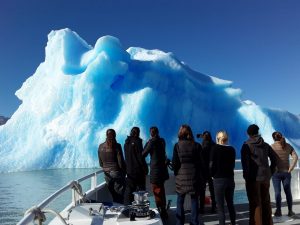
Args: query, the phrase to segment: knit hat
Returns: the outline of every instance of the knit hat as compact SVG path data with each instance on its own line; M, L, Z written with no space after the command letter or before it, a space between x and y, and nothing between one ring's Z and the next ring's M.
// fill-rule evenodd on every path
M257 135L258 133L259 127L255 124L253 124L249 126L247 130L247 134L251 136Z

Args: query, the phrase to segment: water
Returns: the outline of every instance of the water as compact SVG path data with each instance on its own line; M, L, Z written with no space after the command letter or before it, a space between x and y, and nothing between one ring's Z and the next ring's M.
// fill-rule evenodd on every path
M75 180L96 171L98 169L59 169L55 170L48 170L25 172L4 173L0 174L0 225L7 225L16 224L23 216L25 211L31 207L38 204L59 189L68 184L71 180ZM235 184L236 184L234 196L234 200L235 204L243 203L247 203L247 198L244 183L241 172L235 172ZM71 191L67 191L47 207L48 208L60 211L66 207L71 201ZM294 199L299 199L299 187L297 181L298 171L293 173L292 190ZM90 181L89 179L81 184L85 192L90 188ZM172 199L172 206L176 206L176 195L166 197L168 199ZM100 174L97 179L99 184L104 181L103 174ZM174 188L174 180L169 180L166 184ZM271 185L270 191L272 200L274 197L272 183ZM154 202L152 197L150 197L151 206L154 206ZM47 219L46 223L50 221L51 217ZM285 198L284 193L281 197Z
M0 174L0 225L7 225L16 224L23 216L25 211L31 207L38 204L59 189L67 184L72 180L74 180L96 171L96 169L62 169L58 170L48 170L25 172L4 173ZM54 209L59 211L65 208L71 202L71 191L66 191L61 197L57 198L54 202L49 205L49 208ZM89 183L83 182L84 191L85 190L89 189ZM100 179L98 178L101 182L101 176Z

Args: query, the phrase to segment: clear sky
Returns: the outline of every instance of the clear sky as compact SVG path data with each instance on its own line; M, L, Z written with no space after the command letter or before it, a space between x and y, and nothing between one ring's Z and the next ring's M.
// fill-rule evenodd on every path
M0 0L0 115L11 116L21 103L14 94L26 79L33 74L40 63L44 61L44 51L47 41L47 36L50 31L67 27L75 31L91 45L95 45L96 40L103 35L112 35L119 38L125 49L131 46L153 49L160 49L167 52L172 52L193 69L205 74L233 81L233 87L243 89L243 100L249 99L260 105L267 107L284 109L296 114L300 114L300 0L294 0L204 0L87 0L83 1L69 0Z

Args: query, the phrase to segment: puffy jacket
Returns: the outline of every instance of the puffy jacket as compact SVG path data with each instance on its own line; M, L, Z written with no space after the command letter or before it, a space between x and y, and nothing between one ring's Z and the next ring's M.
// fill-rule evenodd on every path
M151 157L150 164L150 183L155 184L160 184L162 183L169 178L168 169L166 163L166 161L165 140L163 138L157 137L153 137L145 145L143 153L142 152L143 157L146 157L149 153Z
M176 187L176 192L180 194L197 194L201 188L201 186L203 183L203 179L204 163L201 154L202 149L200 144L196 142L187 140L181 140L174 146L172 162L174 170Z

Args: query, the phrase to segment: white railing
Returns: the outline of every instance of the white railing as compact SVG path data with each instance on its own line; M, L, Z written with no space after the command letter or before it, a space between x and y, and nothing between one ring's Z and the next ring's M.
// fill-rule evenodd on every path
M80 193L78 193L78 189L74 188L76 186L82 182L90 178L91 178L91 188L86 192L89 192L93 190L97 187L97 175L104 172L102 171L104 170L99 170L95 172L78 179L79 180L73 181L72 181L68 184L57 191L43 201L38 205L33 208L37 209L42 210L54 200L63 193L71 189L72 191L72 205L77 205L78 201L80 198ZM31 212L24 216L22 220L17 223L17 225L26 225L33 222L35 220L36 214L33 212Z
M296 199L300 199L300 164L299 159L293 171L292 181L293 185L291 186L293 194L293 198ZM243 172L240 159L236 159L238 160L235 160L236 168L238 167L240 169L235 169L234 172L236 176L235 175L236 184L239 183L240 185L239 188L244 189L244 186L240 184L245 184L244 183L244 179L242 177L242 172ZM271 183L270 188L270 190L273 191L273 187ZM274 197L272 193L271 198L273 198ZM238 165L240 166L237 166Z

